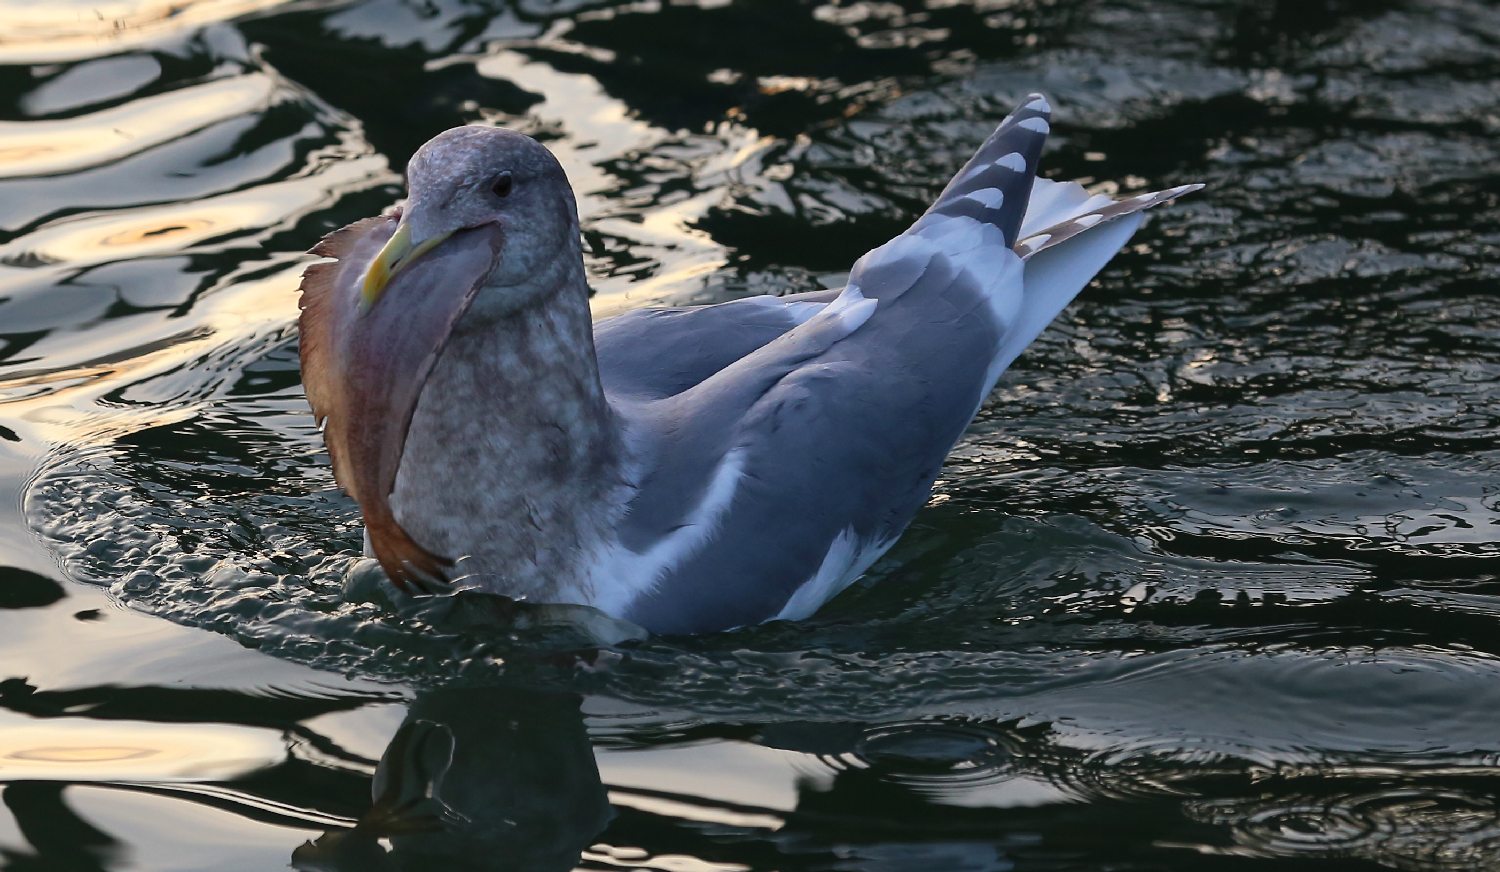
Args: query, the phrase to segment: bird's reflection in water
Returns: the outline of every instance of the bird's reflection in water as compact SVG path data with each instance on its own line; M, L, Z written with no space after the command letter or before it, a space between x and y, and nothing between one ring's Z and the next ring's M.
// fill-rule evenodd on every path
M291 866L305 872L383 872L387 870L570 870L612 816L575 696L505 688L441 689L419 696L380 761L372 786L374 804L353 829L328 832L294 851Z
M648 827L663 850L677 856L716 858L729 843L790 869L819 868L832 857L904 856L902 868L1032 868L1064 848L1085 868L1102 868L1119 843L1139 843L1163 869L1198 868L1210 858L1350 859L1411 872L1452 872L1500 866L1500 809L1491 769L1427 759L1360 761L1327 759L1273 774L1232 758L1175 760L1168 753L1129 755L1076 745L1049 725L944 717L875 724L785 722L736 733L736 740L798 753L827 766L831 780L799 786L795 808L726 816L710 799L671 793L684 817L659 803L632 804L633 788L619 787L626 806L613 818L576 696L530 690L479 688L441 690L420 695L380 761L372 786L373 805L352 829L331 831L295 850L292 866L305 872L405 872L409 869L571 871L594 843L639 844L640 827ZM1059 806L1075 806L1089 823L1057 818ZM694 820L715 820L711 834Z

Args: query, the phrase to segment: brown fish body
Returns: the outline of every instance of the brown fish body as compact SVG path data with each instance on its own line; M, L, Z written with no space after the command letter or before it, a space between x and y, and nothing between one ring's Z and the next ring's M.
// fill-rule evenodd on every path
M337 481L361 506L372 545L387 574L399 583L441 578L452 558L432 552L413 540L395 519L390 500L416 401L453 328L467 310L494 264L495 234L472 231L456 236L452 243L422 256L418 268L394 277L379 305L360 312L359 280L397 227L394 216L362 220L330 235L311 252L339 260L309 267L303 279L300 352L305 387L316 418L323 426Z
M466 574L499 575L490 586L516 595L549 597L572 577L594 517L600 481L617 482L617 423L601 389L593 347L575 201L558 161L536 141L508 130L469 127L449 130L422 147L408 167L410 197L399 213L360 221L327 236L311 253L337 260L308 267L302 284L301 353L304 386L330 452L337 481L361 505L371 548L389 577L403 588ZM453 565L478 550L490 556L469 566Z

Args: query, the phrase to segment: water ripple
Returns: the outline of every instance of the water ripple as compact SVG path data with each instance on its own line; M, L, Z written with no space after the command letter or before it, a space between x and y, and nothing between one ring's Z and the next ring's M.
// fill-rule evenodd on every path
M1413 871L1495 865L1495 790L1500 536L1500 342L1497 127L1500 17L1482 2L1269 4L978 2L795 4L202 0L20 6L0 27L0 444L30 529L67 578L105 591L118 603L322 669L418 687L513 682L578 693L630 710L593 737L644 751L730 740L800 761L784 808L722 807L682 792L616 791L624 822L585 857L594 865L756 862L758 868L1117 868L1127 843L1140 864L1184 869L1209 856L1366 860ZM355 506L335 488L300 388L293 326L299 254L325 231L383 208L401 195L393 169L436 130L466 122L509 124L545 140L561 158L580 196L589 270L601 316L656 300L704 302L838 285L853 258L909 222L1018 96L1040 87L1058 107L1046 170L1116 194L1205 179L1206 192L1160 213L1005 377L946 467L932 503L872 575L812 619L696 639L660 639L579 655L576 643L471 618L488 611L343 595L340 576L360 546ZM239 764L192 749L213 731L191 729L179 742L189 763L233 784L193 786L195 800L332 828L358 817L343 799L298 805L264 787L271 749L255 744ZM109 742L82 728L76 742L11 741L32 773L130 777L124 748L165 748L165 733ZM321 777L369 778L372 762L304 730L280 772L314 766Z

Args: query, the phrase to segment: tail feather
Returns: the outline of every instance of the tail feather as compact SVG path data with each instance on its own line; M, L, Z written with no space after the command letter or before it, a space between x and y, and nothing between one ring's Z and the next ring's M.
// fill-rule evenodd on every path
M1022 298L1017 318L1005 335L990 370L990 385L1033 342L1119 250L1142 223L1144 215L1136 211L1045 248L1025 261Z
M1007 332L991 369L991 384L1030 345L1119 250L1144 221L1144 210L1202 188L1201 184L1186 185L1116 201L1105 195L1091 195L1077 182L1055 182L1038 177L1031 201L1033 206L1022 225L1021 239L1012 249L1024 262L1023 294L1018 317Z
M1037 176L1029 201L1029 207L1019 232L1019 238L1023 240L1059 223L1114 202L1113 198L1103 194L1090 194L1080 183L1068 181L1060 182Z
M1060 183L1038 178L1033 193L1035 208L1031 209L1021 227L1020 239L1013 247L1015 252L1024 259L1076 236L1102 223L1150 208L1203 188L1203 184L1189 184L1119 200L1102 195L1091 196L1076 182Z

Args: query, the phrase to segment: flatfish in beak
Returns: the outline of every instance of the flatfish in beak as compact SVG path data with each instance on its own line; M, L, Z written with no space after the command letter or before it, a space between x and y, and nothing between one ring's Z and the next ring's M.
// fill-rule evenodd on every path
M301 283L300 352L304 388L331 455L336 481L359 503L376 557L391 580L404 591L442 580L455 556L436 555L413 540L394 518L389 500L418 398L452 331L495 266L502 239L498 225L461 230L427 244L389 270L393 237L398 237L397 217L383 216L357 222L326 236L311 252L337 261L309 266ZM394 244L410 249L403 234ZM380 280L369 281L373 266Z

